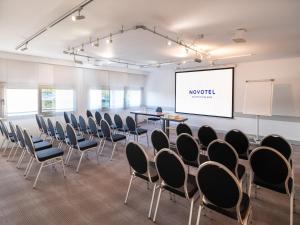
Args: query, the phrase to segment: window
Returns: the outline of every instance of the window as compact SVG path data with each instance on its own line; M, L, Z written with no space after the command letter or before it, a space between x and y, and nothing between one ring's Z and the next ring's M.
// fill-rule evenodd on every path
M67 90L57 89L48 88L44 89L41 89L41 109L43 113L52 112L53 112L74 111L74 94L73 90Z
M7 112L7 115L10 116L29 115L36 114L38 111L38 90L36 89L6 89Z
M94 109L99 109L104 108L108 109L110 106L110 94L109 90L95 90L93 89L89 91L89 108L93 110Z
M124 90L111 90L110 93L110 108L115 109L125 108L124 107Z
M127 90L126 95L126 103L127 107L140 107L142 103L142 93L141 89L133 90L133 89L131 90Z

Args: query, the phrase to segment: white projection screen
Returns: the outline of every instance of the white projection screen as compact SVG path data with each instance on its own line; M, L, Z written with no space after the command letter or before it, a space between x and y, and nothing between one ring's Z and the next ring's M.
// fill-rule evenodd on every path
M218 117L233 118L233 107L234 73L234 68L223 68L221 69L216 69L192 71L176 72L175 75L175 112L180 113L193 114Z

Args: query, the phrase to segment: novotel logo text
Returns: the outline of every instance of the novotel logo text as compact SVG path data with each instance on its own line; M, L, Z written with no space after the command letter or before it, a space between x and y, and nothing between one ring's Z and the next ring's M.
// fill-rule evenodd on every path
M194 95L198 94L198 95L202 94L200 95L206 95L204 94L209 95L213 95L215 94L215 90L213 89L206 89L208 90L202 89L198 89L194 90L189 90L189 94Z

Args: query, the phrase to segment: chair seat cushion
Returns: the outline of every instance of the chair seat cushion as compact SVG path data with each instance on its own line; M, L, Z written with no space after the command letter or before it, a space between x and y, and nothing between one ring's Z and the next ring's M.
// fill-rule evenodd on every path
M197 183L196 185L196 180L195 176L189 174L187 180L187 193L189 198L192 198L194 195L198 190ZM184 189L184 187L176 188L174 188L165 184L163 187L165 189L182 197L186 197Z
M52 146L52 144L46 141L41 141L43 142L34 143L34 145L35 151L39 151L53 147Z
M286 188L285 189L285 184L284 182L279 184L271 184L266 182L255 175L254 175L253 179L253 183L257 185L274 191L277 192L285 194L288 194ZM293 186L293 180L290 178L288 181L288 186L289 190L290 194Z
M64 152L60 149L56 148L50 148L42 150L41 150L37 152L36 151L36 155L39 161L44 161L58 157L63 156Z
M246 170L244 165L238 164L237 172L238 174L237 173L239 181L241 179L242 179L245 174L245 170Z
M146 133L147 133L147 129L140 128L136 128L136 131L131 131L130 133L132 134L136 134L140 135Z
M149 163L149 167L150 179L152 180L149 180L148 173L143 174L135 173L136 176L148 181L152 182L156 182L159 178L158 175L155 165L155 163L151 161Z
M124 128L119 128L116 130L123 132L128 132L128 128L126 127L122 127Z
M207 207L213 210L229 217L235 219L237 219L237 215L236 210L235 208L230 208L228 209L219 207L211 203L204 198L203 204ZM240 204L240 212L242 219L245 219L250 208L249 205L250 201L249 196L245 193L243 193L242 200Z
M97 146L97 142L93 140L83 140L85 141L78 142L78 147L79 145L80 150L84 151L85 150L96 147ZM76 147L77 149L77 146Z
M35 143L41 142L44 140L38 137L32 137L32 142Z
M109 141L111 141L115 142L126 139L126 136L121 134L112 134L110 139L110 137L105 138Z
M161 119L157 117L149 117L148 120L153 121L159 121Z
M248 153L246 152L238 155L240 159L247 160L248 160Z

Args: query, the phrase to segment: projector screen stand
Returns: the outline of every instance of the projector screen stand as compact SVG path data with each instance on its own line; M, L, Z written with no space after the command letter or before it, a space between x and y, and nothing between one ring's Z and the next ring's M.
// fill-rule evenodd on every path
M259 144L261 140L260 141L259 134L260 129L259 131L260 126L259 128L260 116L258 115L256 115L257 123L257 129L255 141L256 144Z

